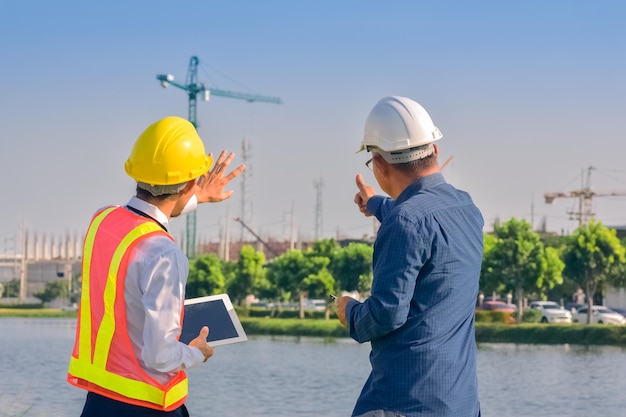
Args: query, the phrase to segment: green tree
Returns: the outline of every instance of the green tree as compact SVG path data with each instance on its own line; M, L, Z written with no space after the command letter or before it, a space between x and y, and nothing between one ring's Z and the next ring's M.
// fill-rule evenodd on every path
M357 291L360 293L368 293L371 288L372 276L372 261L373 247L369 244L353 242L337 251L331 263L329 268L333 276L336 280L336 289L339 291Z
M497 294L505 291L505 287L501 277L497 274L493 273L494 266L489 258L491 252L496 246L497 240L498 240L494 234L484 234L484 241L483 260L481 268L481 274L479 284L480 291L484 294Z
M222 261L214 254L208 254L194 259L190 264L190 268L186 286L186 298L193 298L211 295L218 294L224 291L225 283L225 278L222 269Z
M260 289L267 287L266 272L264 266L266 258L263 252L256 251L251 245L243 245L240 251L239 258L236 266L233 279L229 281L227 286L229 295L235 299L239 305L245 302L248 295L255 293Z
M3 283L4 285L3 297L11 298L15 298L20 296L20 280L18 279L13 279L11 280Z
M616 235L616 231L604 227L601 223L591 219L588 225L581 225L568 240L563 256L565 264L564 274L574 280L585 291L590 313L593 305L593 298L597 290L607 283L619 284L620 275L625 259L625 251ZM591 314L587 314L588 323L591 323Z
M327 268L323 268L316 274L312 274L304 278L300 285L300 291L308 294L308 298L322 298L328 300L329 295L332 293L335 285L335 280L328 270ZM330 313L330 305L327 301L325 311L325 315L326 319L329 319ZM301 318L303 318L303 311L301 308Z
M67 282L64 278L60 280L57 280L46 283L45 289L34 294L34 298L35 297L41 300L44 304L53 300L60 297L68 297L68 287Z
M506 291L512 291L515 295L519 313L517 319L521 323L523 312L523 301L525 293L541 293L543 288L550 288L562 281L559 271L559 264L555 262L553 250L546 252L538 234L532 231L531 225L524 220L512 219L494 227L495 244L484 256L481 278L487 286L502 288Z
M300 301L302 312L302 298L305 294L302 290L302 283L304 279L312 275L316 275L325 268L327 268L330 261L327 257L320 256L308 255L299 250L291 250L273 259L272 263L267 265L267 277L270 283L275 289L276 301Z
M557 286L563 285L563 278L562 274L565 265L561 258L561 254L559 250L553 247L544 247L541 265L541 274L538 278L537 285L541 298L545 299L546 294Z
M541 241L542 241L545 247L552 247L558 249L563 249L565 246L569 237L570 236L564 235L546 235L541 237Z
M323 239L314 241L313 246L307 251L307 255L320 256L328 258L332 262L335 256L341 249L339 243L334 239Z

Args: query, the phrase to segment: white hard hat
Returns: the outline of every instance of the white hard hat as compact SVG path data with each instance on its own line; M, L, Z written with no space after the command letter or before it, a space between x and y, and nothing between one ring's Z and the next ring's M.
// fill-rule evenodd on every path
M366 120L363 139L359 152L373 147L383 151L383 155L388 152L394 152L407 150L429 144L439 139L443 136L441 132L433 123L429 115L421 105L409 98L397 96L389 96L381 99L371 110ZM410 156L409 159L419 159Z

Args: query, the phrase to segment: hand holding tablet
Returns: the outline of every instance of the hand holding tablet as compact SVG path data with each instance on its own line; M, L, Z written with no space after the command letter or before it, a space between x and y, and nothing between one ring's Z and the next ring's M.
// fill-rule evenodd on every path
M207 343L212 347L220 345L246 341L247 336L242 326L234 309L228 294L220 294L211 296L201 297L185 300L183 323L180 341L187 344L198 336L202 327L207 326L209 330Z

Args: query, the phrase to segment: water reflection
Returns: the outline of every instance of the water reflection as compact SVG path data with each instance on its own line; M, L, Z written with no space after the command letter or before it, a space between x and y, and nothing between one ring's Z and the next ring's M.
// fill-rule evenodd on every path
M478 358L480 398L484 408L500 416L571 416L622 416L626 414L622 397L625 386L622 382L622 376L626 370L626 352L623 348L610 346L548 345L500 344L480 344Z
M331 339L300 337L265 337L251 337L248 342L218 347L215 355L205 366L190 370L190 395L188 406L194 417L247 415L253 417L311 416L342 417L349 416L360 389L369 371L368 344L360 345L350 339ZM626 386L621 382L626 372L626 350L618 347L603 346L496 344L480 344L478 355L479 389L483 416L512 417L579 417L598 416L617 417L626 415L623 398ZM68 361L74 338L74 319L0 319L0 417L64 417L80 414L85 393L65 382Z

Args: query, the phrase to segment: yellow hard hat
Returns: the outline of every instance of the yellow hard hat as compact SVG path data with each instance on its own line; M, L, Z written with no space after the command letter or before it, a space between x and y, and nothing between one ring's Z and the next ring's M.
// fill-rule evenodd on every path
M192 123L182 117L168 116L152 124L139 136L134 145L130 155L125 164L125 170L128 175L137 181L153 185L167 185L180 184L194 179L206 173L210 168L213 162L212 158L206 154L203 143Z

